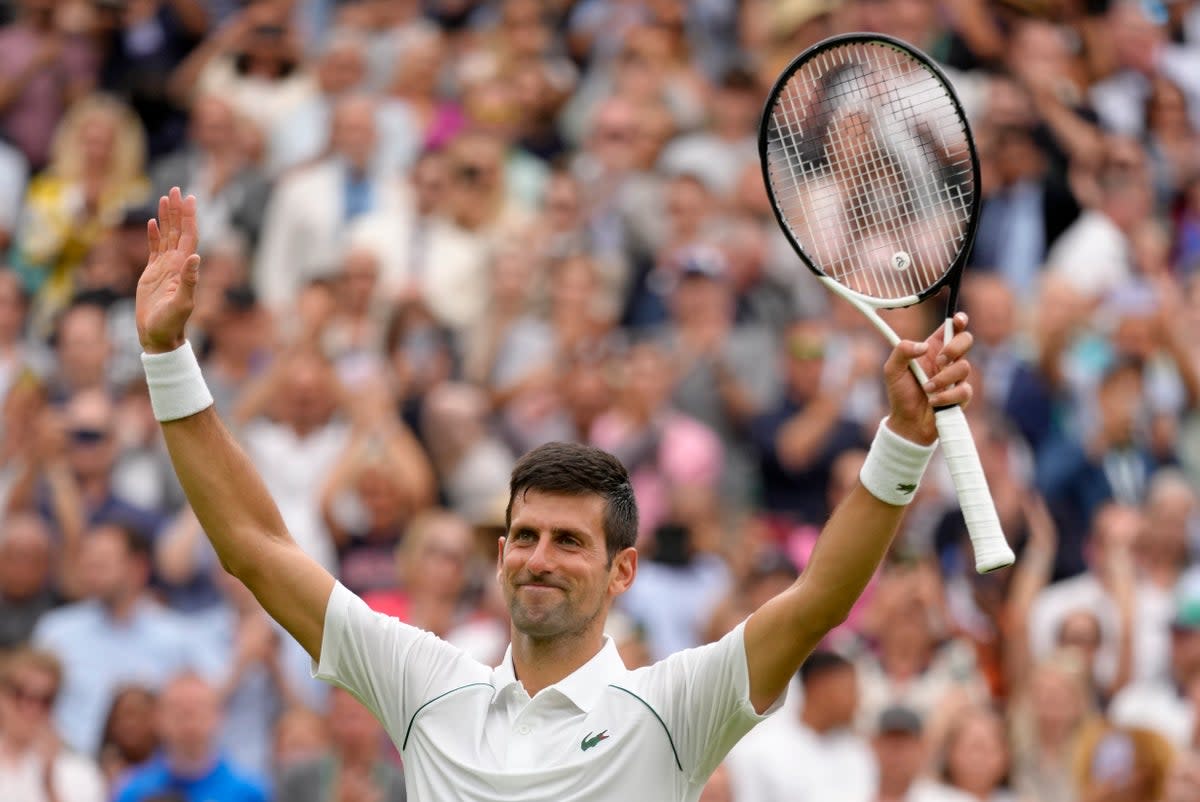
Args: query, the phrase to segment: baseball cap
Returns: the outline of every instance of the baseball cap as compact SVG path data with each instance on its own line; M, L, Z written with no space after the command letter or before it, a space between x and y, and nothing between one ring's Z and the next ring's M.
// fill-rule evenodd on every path
M899 705L893 705L884 709L879 716L877 728L878 734L897 734L920 735L922 731L922 722L920 716L910 708Z
M785 38L792 35L800 27L815 18L830 13L840 5L840 0L776 0L772 7L771 24L772 33L778 38Z
M672 255L672 260L677 267L679 275L683 278L701 277L719 281L725 279L727 272L727 268L725 256L721 251L713 247L703 246L693 246L684 248Z

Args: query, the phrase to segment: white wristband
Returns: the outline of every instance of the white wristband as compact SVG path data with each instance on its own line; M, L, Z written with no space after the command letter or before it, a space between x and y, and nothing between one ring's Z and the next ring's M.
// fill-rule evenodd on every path
M860 480L865 488L878 499L888 504L904 507L911 502L927 465L937 446L936 442L927 446L911 442L892 431L886 424L887 417L881 422L860 473Z
M153 411L158 422L168 422L193 415L212 405L214 400L205 383L200 367L189 342L185 341L183 345L170 352L155 354L142 353L141 357L147 381Z

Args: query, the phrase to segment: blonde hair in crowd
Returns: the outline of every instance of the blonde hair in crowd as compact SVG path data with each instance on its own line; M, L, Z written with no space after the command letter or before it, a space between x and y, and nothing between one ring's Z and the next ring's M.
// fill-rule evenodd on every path
M101 118L112 126L114 133L112 156L106 183L110 187L118 187L138 180L144 173L147 148L145 134L139 121L130 108L115 97L102 93L94 93L75 102L64 116L56 130L51 149L50 172L64 180L78 180L84 173L86 167L80 141L85 125L96 118Z

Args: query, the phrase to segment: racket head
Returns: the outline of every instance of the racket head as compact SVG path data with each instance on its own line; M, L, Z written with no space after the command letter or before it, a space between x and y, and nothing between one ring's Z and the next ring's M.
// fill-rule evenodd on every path
M927 299L949 283L954 289L973 244L980 206L980 168L973 138L962 104L944 72L926 55L901 40L875 33L852 33L827 38L799 54L782 72L767 97L759 129L759 151L764 183L778 224L805 265L872 306L884 309L905 306Z

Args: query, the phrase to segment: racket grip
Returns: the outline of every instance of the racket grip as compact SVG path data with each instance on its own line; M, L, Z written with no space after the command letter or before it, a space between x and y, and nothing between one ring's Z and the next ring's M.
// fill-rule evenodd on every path
M1004 536L969 427L961 407L956 405L938 410L935 414L935 420L943 453L952 477L975 555L977 572L982 574L1014 564L1015 556Z

